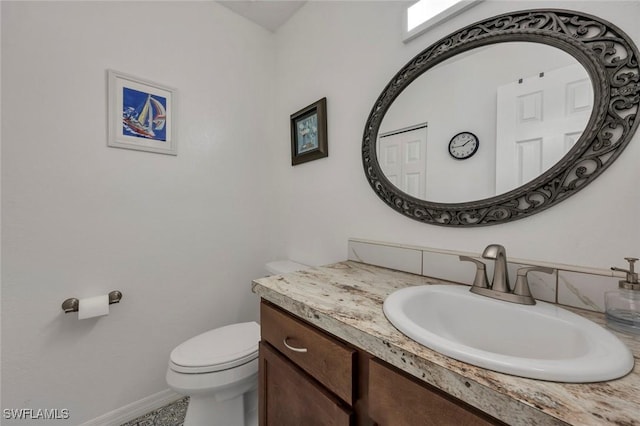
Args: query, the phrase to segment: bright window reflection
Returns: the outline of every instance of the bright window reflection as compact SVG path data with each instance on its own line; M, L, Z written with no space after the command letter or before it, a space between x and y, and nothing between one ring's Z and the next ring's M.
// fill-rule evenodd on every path
M419 1L407 9L407 26L406 30L410 31L414 28L430 19L449 8L461 2L461 0L419 0Z
M403 40L405 43L423 33L430 28L462 12L472 6L483 0L420 0L407 7L403 29Z

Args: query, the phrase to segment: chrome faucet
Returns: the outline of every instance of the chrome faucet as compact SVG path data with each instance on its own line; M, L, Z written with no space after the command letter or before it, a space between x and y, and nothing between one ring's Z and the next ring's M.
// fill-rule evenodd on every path
M476 264L477 268L475 279L470 291L477 294L509 302L530 305L534 305L536 302L530 291L527 278L527 273L531 271L538 271L548 273L553 273L554 269L550 268L536 266L519 268L517 272L517 278L515 286L512 291L510 284L508 274L506 251L503 246L497 244L493 244L486 247L482 255L483 258L495 260L494 274L491 285L488 285L485 270L486 265L482 262L466 256L459 256L460 261L470 261Z

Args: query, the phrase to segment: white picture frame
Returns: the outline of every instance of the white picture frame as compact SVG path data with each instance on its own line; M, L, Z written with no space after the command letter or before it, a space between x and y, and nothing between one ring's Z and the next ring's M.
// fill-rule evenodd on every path
M113 70L107 70L108 78L108 146L143 151L172 155L177 155L176 124L176 89Z

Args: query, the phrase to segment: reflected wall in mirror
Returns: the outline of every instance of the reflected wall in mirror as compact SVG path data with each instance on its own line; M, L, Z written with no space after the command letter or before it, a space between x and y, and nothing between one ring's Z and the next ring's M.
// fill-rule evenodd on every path
M638 126L636 118L640 101L640 73L637 49L629 37L612 24L592 16L568 10L528 10L501 15L468 26L440 40L417 55L394 76L375 103L365 126L362 149L365 174L376 194L391 207L410 218L427 223L446 226L483 226L523 218L555 205L580 190L602 173L622 152ZM456 160L447 154L450 137L464 131L478 135L480 147L475 155L465 160Z
M386 178L400 190L416 198L444 203L456 203L484 199L510 191L539 176L560 160L571 148L586 127L593 108L593 89L587 71L574 57L559 49L545 44L526 42L506 42L474 49L446 60L414 80L392 103L380 125L377 142L377 159ZM469 131L479 138L481 146L473 157L463 161L453 158L448 151L449 140L462 131Z

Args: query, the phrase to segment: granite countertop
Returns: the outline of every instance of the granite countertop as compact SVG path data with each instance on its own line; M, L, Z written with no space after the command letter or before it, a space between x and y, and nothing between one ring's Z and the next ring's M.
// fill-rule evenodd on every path
M418 344L395 329L383 314L382 305L386 297L395 290L410 286L443 283L439 280L350 261L287 274L258 279L253 282L254 293L357 347L454 396L511 425L548 425L552 424L595 425L611 424L620 425L640 425L640 337L614 332L632 351L636 361L633 371L624 377L613 381L588 384L569 384L527 379L491 371L449 358ZM574 312L604 326L604 318L602 314L570 309Z

